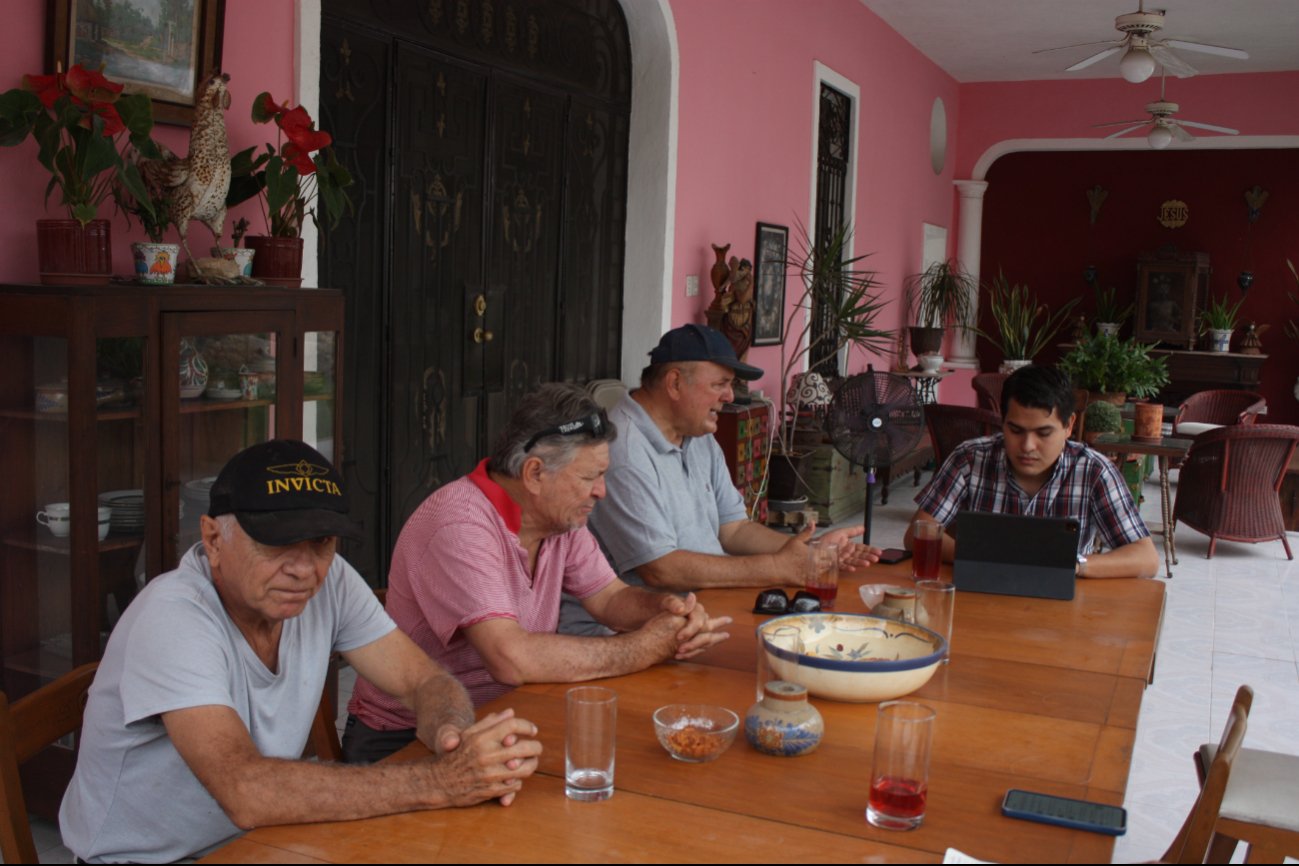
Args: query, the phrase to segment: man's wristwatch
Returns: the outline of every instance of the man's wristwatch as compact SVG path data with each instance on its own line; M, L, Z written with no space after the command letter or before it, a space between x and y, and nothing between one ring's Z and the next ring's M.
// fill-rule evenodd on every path
M1080 577L1086 576L1086 569L1088 561L1088 556L1078 553L1077 558L1076 575Z

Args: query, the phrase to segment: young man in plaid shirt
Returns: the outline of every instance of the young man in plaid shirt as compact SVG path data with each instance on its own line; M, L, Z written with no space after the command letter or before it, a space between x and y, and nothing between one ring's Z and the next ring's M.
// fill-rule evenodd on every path
M960 511L966 510L1053 517L1070 517L1080 521L1078 576L1100 578L1153 576L1160 566L1157 551L1121 474L1109 459L1069 437L1076 419L1072 387L1066 375L1050 367L1027 366L1012 374L1005 382L1002 397L1003 433L966 441L953 450L928 486L916 498L919 507L914 519L929 519L948 527ZM956 539L944 532L942 553L944 562L953 561ZM1090 555L1097 534L1107 550ZM912 531L908 529L905 544L912 547Z

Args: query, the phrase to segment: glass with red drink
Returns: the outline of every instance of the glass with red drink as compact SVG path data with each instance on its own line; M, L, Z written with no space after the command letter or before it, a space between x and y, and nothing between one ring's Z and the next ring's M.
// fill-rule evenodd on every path
M913 525L913 579L937 579L941 562L943 528L941 524L927 520L916 520Z
M907 701L890 701L880 704L877 722L873 764L866 817L872 825L886 829L909 830L922 824L926 807L930 756L936 711L923 704Z
M834 610L838 586L838 567L839 545L818 540L808 541L808 558L805 579L806 589L820 600L822 610Z

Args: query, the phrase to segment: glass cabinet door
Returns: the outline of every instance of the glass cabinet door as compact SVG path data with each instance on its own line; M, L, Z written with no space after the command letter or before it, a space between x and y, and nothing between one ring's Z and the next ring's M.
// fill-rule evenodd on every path
M303 402L302 439L330 460L335 462L335 425L336 421L339 373L336 349L338 343L336 331L314 331L304 334L303 353Z
M163 370L164 487L162 520L164 555L163 569L171 568L200 538L200 517L208 511L210 489L228 458L251 445L278 437L298 435L298 419L285 417L286 392L294 390L302 366L294 352L291 314L177 314L164 321L164 353L175 351L174 368L169 363Z

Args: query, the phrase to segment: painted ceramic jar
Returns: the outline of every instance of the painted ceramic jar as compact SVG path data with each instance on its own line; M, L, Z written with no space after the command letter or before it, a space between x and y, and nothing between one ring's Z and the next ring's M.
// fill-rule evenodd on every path
M792 757L810 753L819 746L824 732L824 724L821 714L808 700L806 687L779 680L769 682L764 686L764 698L749 709L745 717L745 737L757 751L770 755Z

